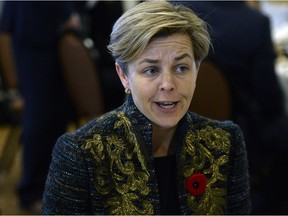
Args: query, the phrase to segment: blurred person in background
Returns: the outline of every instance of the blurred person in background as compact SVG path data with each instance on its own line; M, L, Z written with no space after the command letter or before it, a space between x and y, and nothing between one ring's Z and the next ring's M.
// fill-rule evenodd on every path
M18 81L17 88L24 99L25 105L22 118L22 128L21 143L23 146L21 177L18 187L19 202L21 207L29 213L39 213L42 205L42 196L46 177L51 158L51 152L57 138L66 131L67 125L74 118L75 112L72 102L65 85L58 56L58 38L65 29L70 28L79 30L81 27L80 19L77 13L77 7L74 2L65 1L61 2L53 1L34 1L30 2L22 1L7 1L4 4L0 27L1 34L11 37L11 49L15 63Z
M141 1L135 0L131 0L129 1L88 1L86 5L86 15L88 22L88 29L87 33L94 43L94 47L97 52L96 62L96 66L98 70L101 79L103 96L104 110L106 112L110 111L116 108L122 104L125 98L125 95L122 90L122 86L120 81L115 71L114 65L114 61L110 54L107 51L107 46L109 42L109 38L113 25L116 21L122 14L124 12L130 8L138 4Z
M276 214L283 211L284 204L287 199L278 197L277 193L274 187L278 184L272 185L276 180L272 173L273 168L272 161L279 163L277 152L287 152L287 147L283 148L288 142L287 132L287 119L285 111L285 103L282 89L275 71L275 60L276 56L272 39L271 34L270 22L269 18L251 7L244 1L180 1L185 5L194 10L198 16L208 23L209 29L213 43L213 49L210 50L209 57L214 63L216 63L225 74L229 82L232 93L233 121L240 125L246 141L251 177L252 213L259 214ZM269 198L274 199L274 203L278 202L278 207L271 205L268 201ZM287 187L280 187L279 190L287 191Z
M89 33L91 38L94 42L95 48L98 53L96 60L97 69L100 71L100 76L102 84L102 88L104 103L104 111L110 111L121 105L124 101L125 95L122 90L122 86L120 81L115 71L114 62L111 56L107 51L107 46L109 42L109 38L114 22L121 16L124 11L123 1L96 1L90 8L87 12L88 12L90 30Z
M11 41L9 36L0 33L0 95L1 93L0 100L0 121L6 123L18 124L21 117L21 113L23 109L24 103L23 99L17 88L18 84L18 80L16 72L14 59L12 57L12 53L9 45L10 45ZM3 7L4 3L2 0L0 3L0 19L1 21Z

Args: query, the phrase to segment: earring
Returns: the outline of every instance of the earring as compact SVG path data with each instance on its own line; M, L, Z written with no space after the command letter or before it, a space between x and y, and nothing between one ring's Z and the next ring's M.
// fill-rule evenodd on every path
M128 95L132 94L131 93L130 89L126 88L125 89L125 93Z

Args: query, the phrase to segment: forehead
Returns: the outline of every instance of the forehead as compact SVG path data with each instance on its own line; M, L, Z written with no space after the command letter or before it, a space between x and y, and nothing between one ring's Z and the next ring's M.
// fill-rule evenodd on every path
M144 56L151 55L155 55L160 54L162 49L166 49L170 50L164 54L174 54L180 52L184 52L193 53L193 50L191 38L187 34L183 34L177 33L178 34L174 34L167 36L156 37L152 39L142 52L137 56L135 60L136 60Z

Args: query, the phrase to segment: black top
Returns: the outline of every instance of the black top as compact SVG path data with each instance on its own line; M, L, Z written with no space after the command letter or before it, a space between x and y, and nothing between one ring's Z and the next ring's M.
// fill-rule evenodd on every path
M169 155L171 156L157 157L155 159L155 169L158 183L160 198L160 213L163 215L177 215L181 214L178 199L176 184L176 159L175 155Z

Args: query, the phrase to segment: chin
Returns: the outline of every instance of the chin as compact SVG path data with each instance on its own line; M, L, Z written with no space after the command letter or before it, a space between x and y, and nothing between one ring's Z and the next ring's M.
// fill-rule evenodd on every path
M174 121L169 121L161 120L163 121L159 120L153 123L159 126L159 127L168 129L176 127L179 121L180 120Z

